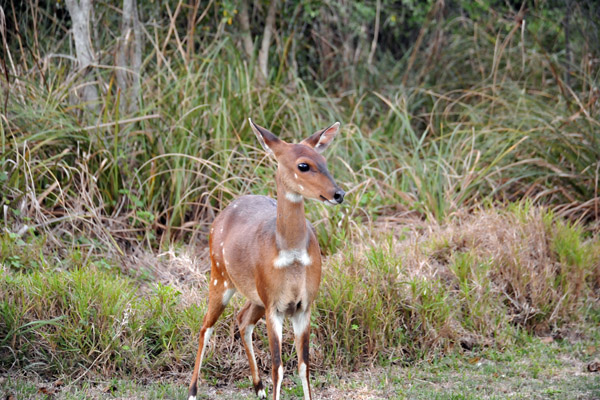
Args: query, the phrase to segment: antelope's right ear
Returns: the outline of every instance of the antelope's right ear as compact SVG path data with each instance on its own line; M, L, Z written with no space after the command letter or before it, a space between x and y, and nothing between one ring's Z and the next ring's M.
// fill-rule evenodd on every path
M275 135L268 130L256 124L249 118L248 120L253 131L261 145L266 152L274 156L276 149L282 141Z
M322 130L316 132L308 138L304 139L301 143L310 147L314 148L317 152L321 153L331 144L333 140L339 132L340 124L339 122L336 122L329 127Z

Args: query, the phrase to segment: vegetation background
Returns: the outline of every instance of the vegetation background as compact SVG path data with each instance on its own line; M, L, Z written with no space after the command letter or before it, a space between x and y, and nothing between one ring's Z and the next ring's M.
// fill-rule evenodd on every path
M364 398L491 398L521 396L532 398L592 398L600 396L595 360L599 357L600 291L600 90L600 7L592 0L471 1L413 0L160 1L12 0L0 5L1 74L0 141L0 387L8 397L54 396L171 398L183 395L193 359L207 292L207 232L213 218L233 197L250 192L274 196L273 163L258 147L246 121L250 117L291 142L339 120L343 131L328 155L330 170L348 194L344 207L328 208L308 202L308 218L316 224L325 261L322 287L312 322L317 394L337 398L327 388L356 389L357 382L367 382ZM247 365L230 316L243 304L239 298L218 325L204 375L210 388L223 381L244 387ZM486 383L457 388L455 375L446 386L422 387L419 383L482 364ZM515 382L507 391L497 386L509 361L535 367L514 373L539 386ZM259 328L257 356L262 370L269 370L265 332ZM285 364L289 376L295 369L292 339L288 335ZM535 358L563 359L541 372ZM142 387L114 381L124 374ZM376 383L354 372L372 370ZM290 383L287 396L300 396ZM139 395L157 382L165 385Z

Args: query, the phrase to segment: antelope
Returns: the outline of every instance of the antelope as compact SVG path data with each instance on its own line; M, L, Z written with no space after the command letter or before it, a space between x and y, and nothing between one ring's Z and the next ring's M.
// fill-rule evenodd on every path
M236 317L239 330L248 359L255 393L261 399L266 399L265 387L259 375L252 342L253 329L259 320L265 315L272 365L273 399L279 400L283 373L281 357L282 326L285 315L291 318L298 357L298 372L302 383L305 400L312 400L309 379L309 348L311 307L319 289L321 277L321 258L320 249L314 228L305 218L304 198L317 200L329 205L342 204L345 194L328 171L325 158L320 154L331 144L339 129L339 121L296 144L287 143L266 129L249 120L250 126L265 151L276 159L278 166L275 178L278 201L265 196L248 195L237 198L218 215L211 227L209 241L211 265L207 313L204 317L199 337L198 350L189 390L189 400L196 399L199 372L214 325L234 294L238 291L248 300Z

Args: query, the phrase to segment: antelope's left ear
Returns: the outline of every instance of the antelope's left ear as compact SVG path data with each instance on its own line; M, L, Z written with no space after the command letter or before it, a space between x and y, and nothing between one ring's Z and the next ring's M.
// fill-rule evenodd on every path
M313 148L320 153L324 151L331 143L339 131L340 123L336 121L334 124L325 129L316 132L312 135L301 142L303 144Z

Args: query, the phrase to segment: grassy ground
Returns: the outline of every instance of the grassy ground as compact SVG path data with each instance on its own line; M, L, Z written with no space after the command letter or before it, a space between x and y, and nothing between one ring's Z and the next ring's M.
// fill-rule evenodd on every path
M394 366L365 369L359 372L341 373L313 374L313 388L317 399L437 399L442 400L475 399L539 399L590 400L600 398L600 373L587 371L587 365L600 356L600 335L591 328L577 337L556 340L549 338L528 338L526 344L515 349L491 350L445 356L435 360L404 367ZM73 384L66 380L44 381L35 376L20 373L0 376L0 391L3 399L12 398L18 399L39 398L66 399L125 399L129 398L160 399L185 399L187 382L183 376L144 381L90 379ZM218 398L235 400L255 398L248 380L243 378L223 387L213 376L206 376L199 395L200 399ZM283 399L302 399L301 385L296 376L288 374L283 383Z
M136 109L123 113L112 67L116 44L109 33L96 44L106 67L95 71L99 95L96 105L74 102L77 85L71 60L43 55L72 51L62 34L45 35L37 57L5 43L4 54L13 55L9 72L0 76L6 88L0 119L0 363L3 397L40 398L45 390L57 398L122 397L183 398L206 300L206 234L215 215L236 195L273 193L273 161L260 150L246 123L248 116L289 140L295 141L339 119L343 130L327 155L333 176L348 193L344 207L307 206L307 217L315 224L326 261L321 290L311 322L315 385L320 398L459 398L598 398L598 374L585 373L585 364L598 356L598 335L573 336L574 326L599 326L600 260L599 216L600 124L598 59L583 39L572 39L573 62L566 63L562 41L564 16L534 12L524 25L511 13L489 10L477 18L463 14L438 25L399 60L383 54L371 68L347 66L339 73L362 78L343 85L339 75L324 83L294 75L270 76L265 85L256 85L256 71L235 45L235 35L208 35L200 53L190 59L179 53L179 36L170 34L178 19L151 25L139 79L144 92ZM235 298L215 332L204 373L208 398L248 398L247 364L239 343L231 341L233 315L243 301ZM265 371L270 366L264 330L257 329L257 361ZM296 361L288 334L285 360L289 377ZM284 381L287 398L301 396L293 380ZM62 22L43 16L44 26L63 33Z
M585 371L586 364L600 357L598 290L600 279L600 240L591 233L525 201L502 209L489 208L461 214L443 224L411 219L386 218L362 230L364 238L326 259L321 290L313 314L311 355L315 365L314 384L320 398L343 399L351 391L358 398L476 399L481 398L554 398L591 399L598 394L598 374ZM183 398L192 367L198 331L206 305L207 277L202 268L207 264L205 255L192 256L182 247L160 255L144 254L118 260L82 256L80 252L44 256L43 242L6 235L1 238L0 305L0 362L9 372L2 377L3 390L20 398L35 397L45 391L59 398ZM244 302L236 296L216 327L203 370L206 398L251 398L247 362L239 339L232 339L234 314ZM288 326L284 330L284 359L287 377L283 388L288 398L301 398L301 384L294 378L295 360ZM265 377L271 364L263 324L255 331L256 356Z

